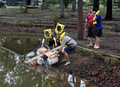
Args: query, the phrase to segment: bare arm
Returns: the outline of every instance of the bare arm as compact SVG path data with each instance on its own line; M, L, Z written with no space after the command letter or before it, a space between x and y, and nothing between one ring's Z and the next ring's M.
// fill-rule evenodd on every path
M57 46L57 41L55 37L53 37L54 43L55 41L55 46Z
M41 47L43 47L45 40L45 38L43 38L42 42Z

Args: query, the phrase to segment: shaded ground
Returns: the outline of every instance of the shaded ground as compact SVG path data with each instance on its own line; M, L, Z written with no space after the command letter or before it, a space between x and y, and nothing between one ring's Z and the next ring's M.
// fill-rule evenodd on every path
M43 29L50 28L54 29L54 24L57 22L64 23L66 26L65 30L70 34L70 36L74 38L78 43L78 45L88 48L86 44L89 44L89 41L87 39L83 40L77 40L77 12L71 12L70 10L66 9L65 12L66 18L64 19L57 19L59 12L58 10L53 10L49 9L46 11L42 11L38 9L30 9L27 14L24 14L20 12L17 10L17 12L16 12L15 8L13 12L9 10L7 11L4 10L6 9L0 9L0 10L4 11L0 14L0 32L3 33L32 33L39 34L44 31L43 30ZM111 64L105 63L100 59L96 58L92 57L94 56L89 57L91 56L84 57L87 56L83 53L85 52L79 52L75 54L72 54L70 57L71 64L70 65L65 67L64 64L59 63L56 65L53 66L59 69L64 69L66 72L74 74L80 77L86 78L87 79L91 82L100 86L101 87L119 87L120 83L120 71L119 66L109 65ZM103 37L101 38L101 42L100 46L101 48L96 51L99 51L105 53L113 54L116 55L120 56L120 14L119 15L120 11L118 8L118 10L114 10L114 15L113 15L115 19L112 21L103 21ZM104 17L105 16L104 9L102 12L102 17ZM85 18L86 11L84 11L84 16ZM89 48L94 50L96 50L92 48ZM49 16L48 14L49 12Z
M70 58L71 64L67 66L64 66L64 63L60 64L62 63L60 62L53 66L55 67L55 68L64 70L66 72L71 73L81 78L81 77L84 78L88 79L89 81L90 82L94 84L99 86L100 87L119 87L120 85L120 68L116 66L108 64L105 63L100 60L102 59L94 58L89 56L85 57L83 57L84 53L83 54L83 55L74 54L70 56Z

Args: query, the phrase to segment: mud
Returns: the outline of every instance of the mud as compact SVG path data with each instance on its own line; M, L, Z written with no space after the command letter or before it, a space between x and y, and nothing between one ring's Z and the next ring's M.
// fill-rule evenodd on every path
M70 58L71 64L67 66L65 66L63 65L65 64L60 62L52 66L54 67L61 70L61 69L68 73L73 74L81 78L84 78L88 80L89 82L99 86L100 87L119 87L120 85L120 67L118 66L116 66L104 63L101 59L95 58L89 56L83 57L84 53L83 55L72 54L71 56L70 54Z

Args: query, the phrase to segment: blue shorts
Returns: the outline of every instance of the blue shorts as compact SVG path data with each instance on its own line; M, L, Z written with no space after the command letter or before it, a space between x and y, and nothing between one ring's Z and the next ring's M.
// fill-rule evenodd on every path
M72 46L68 46L68 47L64 49L65 52L69 54L73 51L74 51L74 49L78 46L76 45L70 45Z

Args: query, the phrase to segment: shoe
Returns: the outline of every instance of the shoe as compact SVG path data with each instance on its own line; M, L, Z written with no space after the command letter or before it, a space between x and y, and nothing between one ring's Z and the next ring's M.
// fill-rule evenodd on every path
M95 49L99 49L101 47L97 46L94 46Z
M90 44L86 46L88 46L89 47L94 45L92 44Z
M64 64L65 66L70 64L70 62L67 62Z

